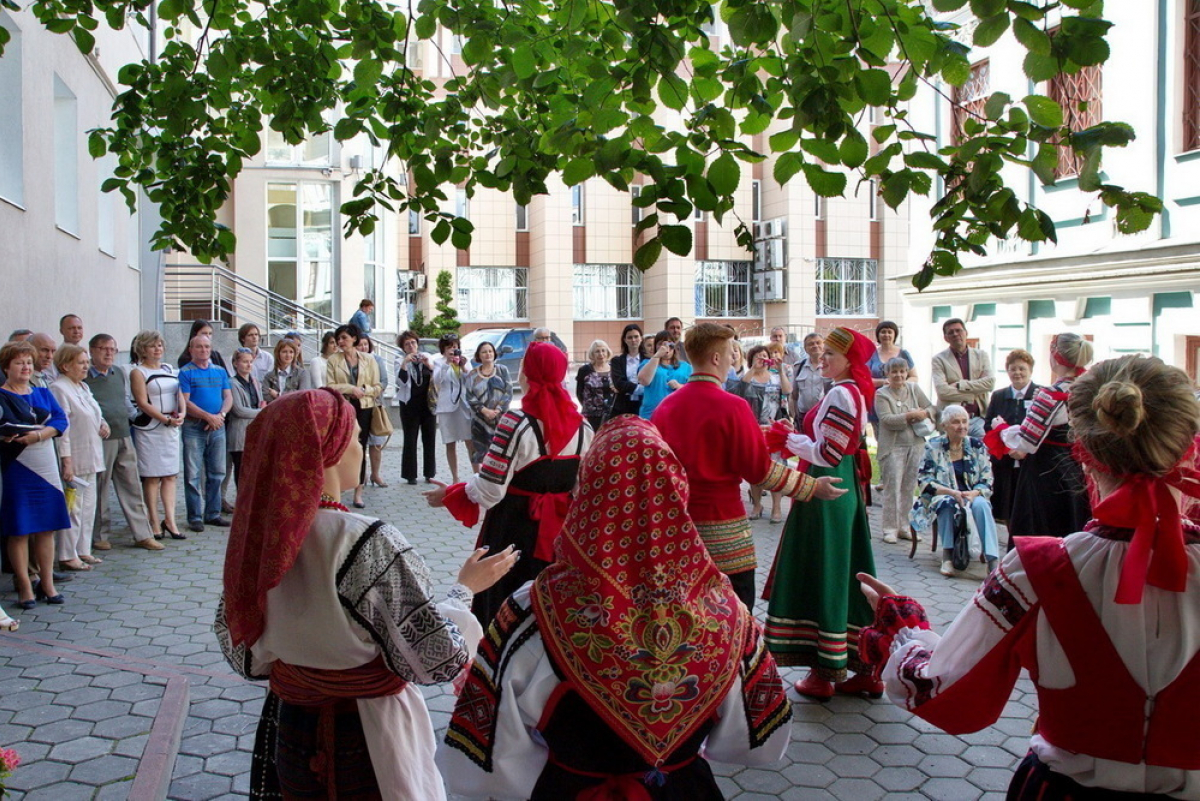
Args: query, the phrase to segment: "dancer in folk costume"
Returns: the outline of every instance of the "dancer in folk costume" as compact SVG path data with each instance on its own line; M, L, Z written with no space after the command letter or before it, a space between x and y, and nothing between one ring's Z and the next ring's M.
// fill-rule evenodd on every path
M759 627L709 556L688 515L689 486L682 466L649 422L624 415L605 425L583 462L579 492L557 544L557 561L506 601L486 636L457 704L438 762L453 794L498 799L601 799L714 801L723 797L706 759L748 765L771 765L785 753L790 734L790 706Z
M876 609L876 624L863 631L862 657L880 668L890 699L953 735L983 729L998 720L1023 667L1037 688L1039 714L1030 749L1009 786L1010 800L1200 798L1200 553L1200 529L1182 517L1182 507L1200 495L1196 444L1198 409L1187 374L1154 358L1128 356L1100 363L1073 384L1068 402L1075 445L1099 500L1085 529L1065 537L1022 537L942 637L931 631L922 605L868 576L861 576L864 591Z
M519 380L523 390L520 410L510 410L501 417L489 451L478 472L468 482L439 486L424 495L431 506L444 506L467 528L478 524L481 510L486 512L476 547L489 547L493 553L511 545L519 551L519 561L514 570L486 592L476 595L472 608L482 625L488 625L505 599L521 585L537 576L553 559L553 541L559 534L576 481L579 463L594 435L562 384L568 365L566 355L551 343L533 343L526 352Z
M854 491L826 504L793 504L764 595L769 601L766 633L768 645L779 664L811 667L808 677L796 684L798 693L825 701L837 692L878 697L883 689L865 670L858 658L857 640L860 627L871 623L871 610L858 591L854 577L857 572L874 572L871 536L861 484L870 474L863 439L868 409L874 406L874 385L866 364L876 349L871 340L860 333L840 327L828 332L821 360L822 375L834 382L820 404L806 414L801 432L788 434L785 447L790 454L798 455L811 476L834 476ZM846 681L847 669L858 674Z
M336 498L358 484L362 455L353 406L330 388L288 393L269 404L249 427L242 486L226 555L225 588L214 628L228 662L241 676L271 681L252 756L251 798L444 799L443 783L434 763L434 732L421 692L415 685L451 681L468 665L482 631L468 609L472 593L486 588L516 562L511 551L482 560L480 551L470 557L444 602L431 600L428 569L400 532L385 522L349 512Z
M752 533L740 495L741 480L800 501L837 498L847 491L835 486L840 479L824 477L818 480L771 460L762 431L746 400L724 390L724 381L733 361L732 347L734 332L725 326L702 322L687 331L684 345L691 358L693 373L685 385L662 401L651 419L685 468L691 490L688 512L715 563L729 578L735 592L747 607L753 610L757 561Z
M1053 338L1050 349L1053 385L1039 389L1025 418L1019 426L1010 426L997 416L992 422L994 426L984 439L993 457L1022 460L1013 497L1011 516L1008 526L1010 538L1021 536L1065 536L1081 529L1091 517L1090 504L1081 467L1073 455L1067 409L1068 401L1073 384L1091 362L1093 351L1091 343L1072 333L1064 333Z

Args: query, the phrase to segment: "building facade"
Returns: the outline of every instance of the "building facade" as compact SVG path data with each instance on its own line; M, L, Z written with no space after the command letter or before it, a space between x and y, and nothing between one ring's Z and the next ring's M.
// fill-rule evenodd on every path
M991 242L987 258L974 259L965 270L951 278L938 278L922 293L913 289L907 275L898 279L906 308L907 347L927 365L930 354L943 348L940 324L953 316L966 320L970 337L990 353L1000 374L1006 354L1017 347L1029 350L1036 357L1035 381L1048 378L1048 343L1057 332L1073 331L1092 339L1099 359L1135 352L1153 354L1188 371L1195 381L1200 340L1200 183L1200 4L1191 0L1154 0L1143 3L1105 5L1106 17L1115 23L1108 36L1112 57L1104 64L1039 85L1030 81L1021 69L1026 50L1007 37L995 46L973 52L972 75L965 87L925 88L912 103L915 125L939 132L939 145L950 144L965 114L999 90L1017 98L1036 93L1058 100L1070 122L1086 127L1104 119L1130 122L1138 137L1125 148L1105 150L1101 179L1162 197L1166 209L1147 232L1123 236L1096 194L1079 191L1076 161L1061 152L1057 181L1049 187L1014 167L1012 185L1023 199L1047 211L1057 221L1058 243ZM925 221L929 204L912 204L912 273L923 262L933 241ZM960 33L970 42L970 27ZM948 98L961 101L956 111Z

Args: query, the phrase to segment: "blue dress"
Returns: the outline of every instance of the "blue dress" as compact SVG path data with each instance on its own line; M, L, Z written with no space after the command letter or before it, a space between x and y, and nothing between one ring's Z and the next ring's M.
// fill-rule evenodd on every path
M0 499L0 525L5 536L27 536L34 533L72 528L62 487L52 438L28 447L14 442L0 442L0 472L3 482L3 490ZM49 425L62 434L68 427L67 417L49 390L41 387L34 387L29 395L21 395L0 388L0 422Z
M650 384L645 386L639 416L648 420L657 406L673 391L666 384L673 379L682 385L686 383L692 372L692 367L689 363L681 361L677 366L673 367L666 365L660 364ZM648 363L650 359L643 359L639 366L639 370Z

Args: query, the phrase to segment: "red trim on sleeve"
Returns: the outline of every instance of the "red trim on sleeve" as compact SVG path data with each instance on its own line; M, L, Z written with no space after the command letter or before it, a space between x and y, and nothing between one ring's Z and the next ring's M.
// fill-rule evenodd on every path
M478 524L480 517L480 511L479 506L470 500L465 490L465 483L461 482L447 487L444 498L444 505L454 518L460 522L466 527L471 528Z

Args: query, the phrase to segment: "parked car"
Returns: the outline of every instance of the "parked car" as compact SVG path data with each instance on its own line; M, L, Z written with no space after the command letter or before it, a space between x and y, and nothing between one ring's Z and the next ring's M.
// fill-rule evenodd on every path
M535 328L491 328L489 329L478 329L463 336L461 340L461 348L464 356L472 358L478 346L484 342L489 342L496 348L498 364L504 365L515 383L524 356L533 335ZM557 335L553 334L553 342L562 352L567 353L565 345Z

